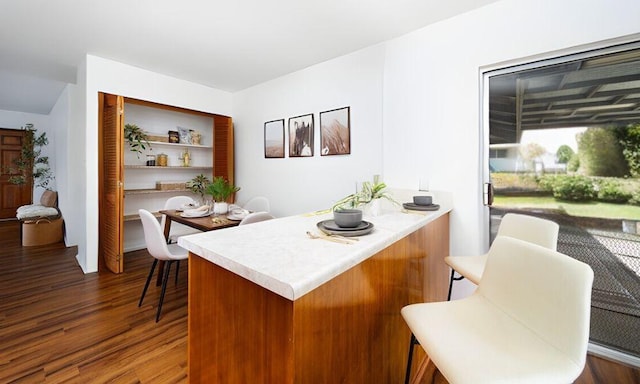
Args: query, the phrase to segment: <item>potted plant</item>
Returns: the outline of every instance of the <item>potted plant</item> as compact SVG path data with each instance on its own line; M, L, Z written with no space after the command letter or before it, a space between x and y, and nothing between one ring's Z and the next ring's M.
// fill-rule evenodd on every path
M206 194L211 195L214 201L214 214L225 214L228 210L228 201L231 196L236 192L240 190L240 188L235 186L230 183L222 176L217 176L219 177L214 177L212 182L207 186L206 190Z
M19 173L18 175L14 175L9 178L9 182L13 184L20 185L28 184L31 180L34 187L40 187L50 191L50 184L54 177L48 161L48 156L41 156L42 148L48 144L48 139L45 132L37 135L37 129L33 128L33 124L28 123L20 129L27 131L24 139L20 157L14 160L14 164L17 169L10 169L8 173Z
M395 204L399 204L385 191L386 185L385 183L376 181L372 182L367 181L362 183L361 189L356 193L349 195L335 203L332 209L333 211L348 208L356 208L362 205L369 205L371 209L371 213L377 216L380 212L380 199L385 199L390 201Z
M144 152L141 152L147 148L151 149L151 146L148 141L149 139L147 134L140 127L135 124L125 124L124 131L124 136L128 143L130 147L131 151L136 152L137 158L138 156Z
M201 174L186 182L186 186L191 192L200 196L200 201L201 205L206 205L205 197L207 186L212 183L209 178L203 174Z

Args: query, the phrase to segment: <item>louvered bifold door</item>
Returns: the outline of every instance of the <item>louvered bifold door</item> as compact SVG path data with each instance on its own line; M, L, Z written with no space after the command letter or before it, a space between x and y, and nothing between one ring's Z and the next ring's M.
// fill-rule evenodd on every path
M123 273L123 228L124 224L123 211L123 136L124 102L122 96L104 94L102 98L103 104L101 117L102 127L100 135L101 155L100 165L102 173L101 182L100 207L100 251L106 268L115 273Z

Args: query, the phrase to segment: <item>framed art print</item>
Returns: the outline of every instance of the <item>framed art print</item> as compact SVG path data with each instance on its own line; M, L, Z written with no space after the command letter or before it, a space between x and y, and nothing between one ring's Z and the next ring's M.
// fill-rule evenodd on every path
M333 155L341 155L350 154L350 106L337 109L331 110L320 113L320 126L321 142L320 151L322 156Z
M284 119L280 119L278 120L270 121L264 123L264 148L265 158L284 158Z
M289 118L289 157L311 157L314 153L314 124L313 113L305 115Z

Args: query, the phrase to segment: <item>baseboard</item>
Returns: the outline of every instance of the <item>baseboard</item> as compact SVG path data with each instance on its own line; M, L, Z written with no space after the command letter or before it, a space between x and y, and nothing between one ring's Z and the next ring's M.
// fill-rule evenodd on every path
M617 362L633 367L640 369L640 358L597 344L593 343L589 343L588 348L588 352L593 355Z

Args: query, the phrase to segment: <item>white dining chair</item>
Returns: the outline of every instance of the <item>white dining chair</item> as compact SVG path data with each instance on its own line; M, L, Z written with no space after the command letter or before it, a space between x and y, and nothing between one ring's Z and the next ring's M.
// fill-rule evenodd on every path
M267 212L254 212L250 213L244 218L240 221L239 225L244 225L258 222L263 221L270 220L275 218L274 216Z
M195 229L185 226L178 223L172 223L172 228L170 228L170 232L166 242L171 243L176 243L179 237L201 232ZM194 204L196 203L191 197L187 196L173 196L166 200L163 210L171 210L180 209L189 204ZM166 220L166 215L162 215L161 218L160 226L164 231Z
M247 210L254 212L270 212L270 205L269 201L266 197L260 196L256 196L247 201L242 207Z
M547 248L552 250L556 250L559 230L559 225L553 221L528 215L508 213L503 216L496 236L507 236L530 242ZM448 297L450 301L453 282L466 278L477 285L479 282L484 270L487 258L487 253L482 255L466 256L448 256L444 258L445 263L451 267L451 272ZM456 271L460 276L455 277Z
M148 211L143 209L138 210L143 226L145 241L148 252L155 257L142 292L138 307L142 305L143 301L157 264L159 260L166 262L164 269L164 275L162 279L162 283L161 294L159 299L156 317L156 322L158 322L160 317L161 311L171 267L174 262L177 262L176 271L176 285L177 283L179 268L179 261L188 259L188 251L184 249L176 244L167 244L165 240L163 232L155 216Z
M589 334L591 291L593 280L593 271L588 265L563 254L532 243L500 235L495 240L489 252L485 269L475 293L464 299L442 302L412 304L402 308L401 314L412 333L404 382L409 383L414 344L419 344L449 383L571 383L579 376L585 365Z

